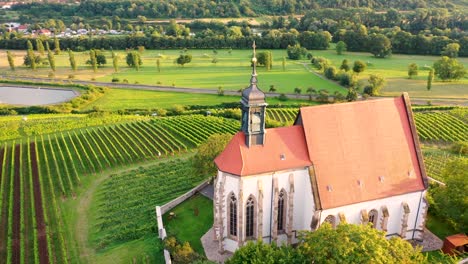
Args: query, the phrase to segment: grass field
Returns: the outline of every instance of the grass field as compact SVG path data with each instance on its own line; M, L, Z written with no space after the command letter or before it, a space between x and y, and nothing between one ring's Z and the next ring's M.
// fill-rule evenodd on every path
M217 89L221 87L226 90L232 90L236 91L249 85L251 69L250 62L252 54L251 50L233 50L230 55L227 50L219 50L216 56L219 61L215 64L211 62L214 55L212 50L188 50L193 57L192 62L182 67L173 62L180 54L180 50L147 50L142 53L143 64L139 71L127 67L125 63L126 51L115 51L120 56L119 73L114 73L110 51L105 53L108 61L107 65L98 69L96 73L84 63L90 58L86 52L75 52L75 57L79 68L74 73L69 66L68 54L64 52L56 57L57 70L55 74L56 78L67 78L72 73L75 79L111 82L112 78L119 78L122 82L125 78L129 83L173 86L195 88L204 88ZM285 50L272 50L273 56L273 68L267 72L264 67L258 67L259 87L268 92L270 85L274 85L278 92L293 93L295 87L300 87L305 91L309 86L318 89L326 89L333 93L337 90L345 94L346 90L335 83L325 80L311 73L298 61L286 60L285 71L282 67L282 58L287 55ZM19 75L33 75L39 77L48 77L51 71L49 67L41 66L34 73L28 68L22 66L25 51L14 51L17 68L15 72L10 71L6 57L6 52L0 52L0 72ZM161 73L157 71L156 61L159 56Z
M330 49L321 51L315 50L311 52L315 56L321 56L331 60L334 65L339 67L344 59L347 59L350 65L356 60L361 60L369 64L366 70L360 74L359 79L366 83L368 78L369 74L377 74L385 77L387 83L381 92L382 95L389 96L397 96L404 92L408 92L411 97L429 97L452 98L468 98L468 76L456 82L442 82L436 79L433 83L431 91L427 91L426 87L427 81L428 69L423 66L428 66L432 67L433 63L441 57L437 56L405 55L399 54L395 54L388 58L375 58L371 53L351 52L346 52L342 55L337 55L335 51ZM419 72L418 76L408 80L407 69L410 63L416 63L419 68ZM468 58L458 58L459 61L464 64L465 68L468 68Z
M240 96L222 96L206 94L193 94L174 92L164 92L144 90L120 89L109 89L109 91L103 96L94 102L86 106L83 110L88 110L92 109L96 106L103 110L114 111L121 109L141 109L164 108L169 108L175 105L189 106L190 105L215 105L223 103L238 102L240 101ZM309 101L289 99L287 102L281 101L276 98L266 98L268 104L306 104L310 103Z
M78 71L74 72L70 69L68 55L65 51L56 56L57 70L54 77L61 78L68 78L71 74L76 79L110 82L114 77L121 81L125 79L130 83L197 88L223 89L236 91L249 85L251 50L233 50L230 55L228 50L219 50L216 56L219 61L215 64L211 62L214 56L213 50L188 50L193 57L192 62L182 67L174 63L175 59L180 55L181 50L147 50L142 53L143 64L138 72L127 67L125 63L125 51L115 51L120 56L119 73L114 73L110 52L104 52L108 59L107 65L98 69L95 74L85 63L89 56L87 52L74 52L78 66ZM348 59L351 65L355 60L362 60L368 63L366 71L360 74L359 78L364 85L370 74L378 74L386 78L387 83L380 94L387 96L395 96L407 91L412 97L445 98L468 98L468 78L466 77L458 81L450 82L442 82L436 79L430 92L426 90L426 82L429 67L440 57L436 56L404 55L397 54L385 59L375 58L370 53L346 52L342 55L337 55L333 48L328 50L311 50L313 56L322 56L331 60L335 66L339 67L343 59ZM266 92L273 84L278 92L293 93L295 87L300 87L304 91L310 87L317 89L328 89L331 93L338 91L345 93L344 89L335 83L321 78L311 73L304 65L310 62L306 60L298 61L286 60L285 70L282 69L282 58L286 56L286 50L272 50L273 56L273 67L269 72L263 67L258 67L259 85ZM0 72L16 75L31 75L43 77L48 77L51 71L48 66L41 66L34 73L22 65L25 51L13 51L17 68L15 72L10 71L6 57L6 52L0 52ZM414 61L419 67L419 75L412 79L408 79L407 72L407 66ZM463 63L468 69L468 58L458 58ZM157 70L156 61L159 57L161 72Z

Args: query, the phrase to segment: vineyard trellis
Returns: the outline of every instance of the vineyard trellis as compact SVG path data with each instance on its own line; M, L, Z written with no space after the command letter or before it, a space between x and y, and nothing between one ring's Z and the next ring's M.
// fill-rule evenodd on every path
M216 117L207 117L196 115L140 120L90 128L83 128L50 134L40 133L36 136L3 143L0 147L0 237L6 237L6 241L0 241L0 258L7 263L67 263L72 262L68 244L65 240L65 225L59 203L63 200L73 196L83 177L90 177L105 169L186 151L200 144L214 133L235 133L239 126L237 121ZM158 167L159 178L148 175L143 184L132 186L129 191L152 186L151 194L139 198L144 199L143 203L139 200L124 200L120 198L123 194L114 193L115 201L128 206L129 214L121 219L131 220L132 213L152 215L152 206L161 200L166 201L191 188L201 180L192 173L188 164L183 162L181 166L166 164L166 171L161 171L164 166ZM110 226L105 231L107 235L100 242L103 246L116 241L134 239L150 232L154 227L153 221L148 220L120 225L113 225L120 213L106 214L110 218L102 222L103 227ZM195 139L197 143L187 143ZM190 131L190 135L183 131Z

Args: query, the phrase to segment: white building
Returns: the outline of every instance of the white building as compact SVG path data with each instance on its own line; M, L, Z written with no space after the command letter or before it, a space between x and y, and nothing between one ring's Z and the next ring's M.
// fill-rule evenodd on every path
M424 197L428 185L416 130L408 96L404 93L401 97L349 103L305 107L301 108L294 125L289 127L265 129L265 95L257 88L256 60L254 56L254 64L250 87L242 92L242 129L233 137L224 150L215 160L218 170L215 182L214 213L214 229L220 252L228 251L232 252L249 240L292 244L297 242L297 232L301 230L315 230L325 221L335 225L343 221L356 224L372 223L374 228L385 231L388 237L399 236L405 239L422 240L428 204Z

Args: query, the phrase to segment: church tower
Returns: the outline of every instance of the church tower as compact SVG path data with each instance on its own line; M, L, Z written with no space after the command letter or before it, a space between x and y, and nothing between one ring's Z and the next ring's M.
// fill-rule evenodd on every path
M245 142L248 147L255 145L263 145L265 140L265 116L267 103L265 101L265 95L257 86L257 78L256 65L257 63L255 47L256 49L255 42L253 44L253 56L252 60L253 68L249 87L242 92L241 106L242 112L242 121L241 130L245 135Z

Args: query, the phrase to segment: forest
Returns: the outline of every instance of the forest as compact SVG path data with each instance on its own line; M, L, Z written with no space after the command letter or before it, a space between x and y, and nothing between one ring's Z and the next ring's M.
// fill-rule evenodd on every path
M108 16L116 15L125 18L136 18L140 15L150 17L179 18L233 17L267 15L280 15L303 14L310 10L329 8L343 9L364 7L379 10L385 10L389 8L396 8L400 10L413 10L417 8L439 8L456 9L457 4L446 1L438 0L399 0L395 1L373 0L260 0L256 1L250 0L211 1L207 0L182 0L166 1L160 0L154 1L140 0L136 1L122 0L117 1L103 0L86 0L77 5L66 5L54 3L47 4L34 2L21 5L15 5L14 10L21 11L33 16L45 16L50 17L71 16L79 14L85 17Z

